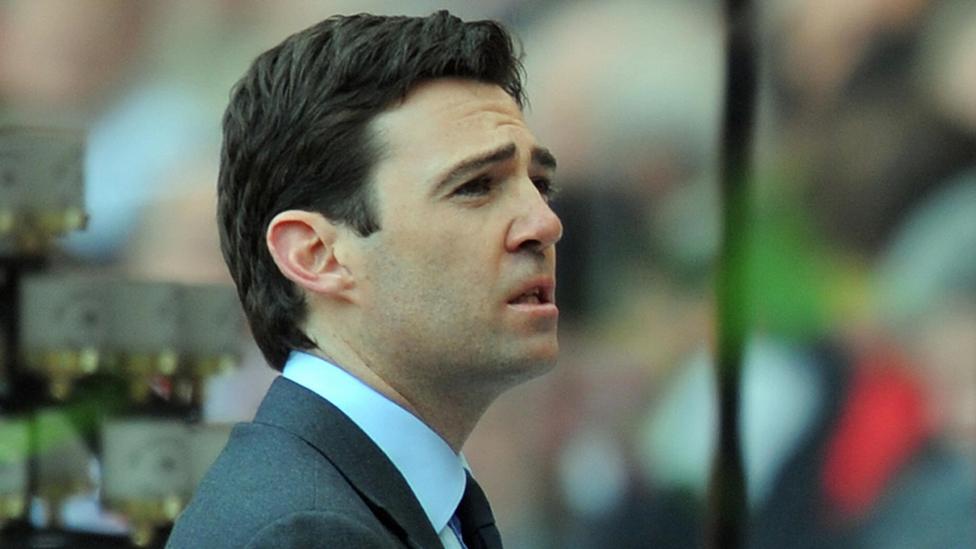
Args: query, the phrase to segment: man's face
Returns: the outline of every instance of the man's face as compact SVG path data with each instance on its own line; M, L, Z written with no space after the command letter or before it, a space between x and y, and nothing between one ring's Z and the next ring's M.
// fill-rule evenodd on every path
M373 368L394 368L393 377L404 383L433 383L443 386L478 384L503 387L547 370L557 358L557 309L555 305L555 244L562 235L562 224L549 206L550 179L556 164L552 156L537 144L514 100L498 86L460 79L438 79L418 85L401 103L378 116L372 126L385 153L374 171L373 192L382 229L357 242L349 263L360 295L361 323L357 328L365 361Z

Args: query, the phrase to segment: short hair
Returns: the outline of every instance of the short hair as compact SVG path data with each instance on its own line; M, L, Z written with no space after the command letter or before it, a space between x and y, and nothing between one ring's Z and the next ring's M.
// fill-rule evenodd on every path
M465 22L443 10L426 17L358 15L332 17L285 39L281 44L258 56L233 89L223 120L223 139L218 186L218 221L222 252L236 286L253 336L271 367L281 371L291 350L316 347L300 326L307 316L307 303L301 291L277 269L264 240L267 227L276 214L291 209L314 211L365 236L380 229L370 183L374 167L384 152L370 128L370 122L424 80L446 77L466 78L499 85L522 107L524 102L522 57L505 28L493 21Z

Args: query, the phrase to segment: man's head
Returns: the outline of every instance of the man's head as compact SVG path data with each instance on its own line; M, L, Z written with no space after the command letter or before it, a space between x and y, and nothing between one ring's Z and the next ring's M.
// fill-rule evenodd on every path
M508 35L494 22L465 23L442 11L427 18L356 16L330 19L293 36L260 57L235 89L224 123L225 137L219 188L219 212L223 250L259 346L273 366L280 369L291 349L312 347L323 342L348 345L372 366L392 360L417 361L453 356L457 362L551 362L555 355L555 307L520 294L540 289L542 302L551 302L555 243L563 229L546 203L554 158L537 144L522 120L521 67Z

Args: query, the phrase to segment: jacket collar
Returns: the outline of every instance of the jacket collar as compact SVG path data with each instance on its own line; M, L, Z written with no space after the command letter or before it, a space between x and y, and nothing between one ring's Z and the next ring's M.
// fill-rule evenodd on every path
M277 426L302 438L333 464L370 506L381 521L411 547L438 548L442 546L425 513L400 473L381 450L346 416L334 406L314 393L287 379L280 377L274 381L256 414L254 422Z

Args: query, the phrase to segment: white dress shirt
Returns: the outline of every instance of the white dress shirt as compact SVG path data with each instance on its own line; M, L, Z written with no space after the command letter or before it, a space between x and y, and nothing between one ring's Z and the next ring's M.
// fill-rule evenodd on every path
M351 419L387 456L404 478L416 497L446 549L460 549L461 545L448 523L462 498L466 482L466 463L462 455L456 454L440 436L413 414L341 368L319 357L301 351L293 351L283 369L284 377L312 391L331 403Z

